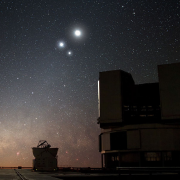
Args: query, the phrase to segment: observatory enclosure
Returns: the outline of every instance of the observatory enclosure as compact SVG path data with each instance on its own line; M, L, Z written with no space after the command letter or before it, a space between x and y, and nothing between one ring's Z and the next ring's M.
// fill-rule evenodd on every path
M33 154L35 158L34 160L33 158L33 170L38 171L53 171L57 170L57 156L58 148L51 148L51 145L47 143L48 142L44 140L40 140L37 146L32 148Z
M100 72L99 76L98 91L98 106L99 112L98 123L101 129L101 133L99 136L99 151L101 152L102 162L102 167L111 168L127 166L138 166L143 167L152 166L180 166L180 89L180 63L160 65L159 64L158 69L159 82L155 83L140 84L136 85L130 73L119 70L103 72Z

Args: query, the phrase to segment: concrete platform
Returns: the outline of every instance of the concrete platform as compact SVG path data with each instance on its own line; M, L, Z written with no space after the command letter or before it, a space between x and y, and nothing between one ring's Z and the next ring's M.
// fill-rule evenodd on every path
M33 172L32 170L28 169L16 169L22 176L28 180L48 180L69 179L82 179L80 180L88 179L99 180L104 179L102 180L114 179L113 176L116 179L118 179L118 174L103 174L95 173L91 174L89 173L71 172L64 172L60 171L56 172ZM20 179L17 175L14 169L0 169L0 180L20 180Z
M130 180L128 179L134 180L139 179L137 180L142 180L146 179L151 180L158 180L162 178L164 179L166 178L170 179L171 178L174 180L179 179L180 176L178 174L170 173L164 174L166 173L156 173L151 175L145 174L130 174L132 175L126 174L121 174L119 177L119 174L101 173L91 173L71 172L64 172L60 171L56 172L33 172L29 169L17 169L18 172L23 176L25 180L59 180L57 179L66 180L120 180L118 179L125 180ZM0 169L0 180L21 180L20 177L18 177L14 169Z
M51 174L47 175L48 174L42 174L35 172L30 171L32 170L21 169L16 170L21 173L26 179L31 180L57 180L57 178L53 177L51 177ZM15 169L0 169L0 180L20 180L20 176L19 178L18 176L14 170Z
M0 180L2 179L3 180L19 180L19 179L14 170L12 169L0 169Z

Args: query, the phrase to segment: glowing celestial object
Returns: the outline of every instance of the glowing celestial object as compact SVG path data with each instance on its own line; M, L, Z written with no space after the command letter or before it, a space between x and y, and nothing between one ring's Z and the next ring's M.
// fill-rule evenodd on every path
M70 51L67 51L67 54L68 56L72 56L73 52L72 54L72 51L68 50Z
M60 47L64 47L64 43L62 42L60 42L59 45Z
M80 30L75 30L74 34L76 35L74 36L78 36L78 37L82 35L80 34L82 34Z

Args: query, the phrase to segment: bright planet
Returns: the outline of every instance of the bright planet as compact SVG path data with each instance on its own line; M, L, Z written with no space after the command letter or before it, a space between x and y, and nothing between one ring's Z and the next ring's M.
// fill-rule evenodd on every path
M67 54L69 55L72 55L72 52L70 51L69 50Z
M60 42L59 45L60 47L64 47L64 43L62 42Z
M77 36L81 36L81 31L79 30L75 30L75 35Z

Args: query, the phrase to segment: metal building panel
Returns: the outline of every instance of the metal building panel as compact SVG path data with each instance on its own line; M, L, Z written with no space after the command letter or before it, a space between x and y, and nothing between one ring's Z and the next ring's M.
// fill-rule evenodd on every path
M179 119L180 117L180 63L173 63L175 64L159 65L158 67L159 83L160 95L161 111L161 115L162 119Z
M119 71L107 71L109 72L104 72L100 73L99 89L100 103L100 123L107 123L118 122L122 122L122 106L121 87L121 72Z
M103 134L102 134L101 138L102 136L102 151L109 150L110 150L110 133L105 133Z
M140 147L140 131L138 130L130 130L132 131L127 131L127 149L139 149Z
M180 134L179 129L172 129L166 128L168 129L162 129L158 128L156 129L145 129L141 130L141 141L142 147L141 145L141 150L146 151L175 151L179 150L180 146Z

